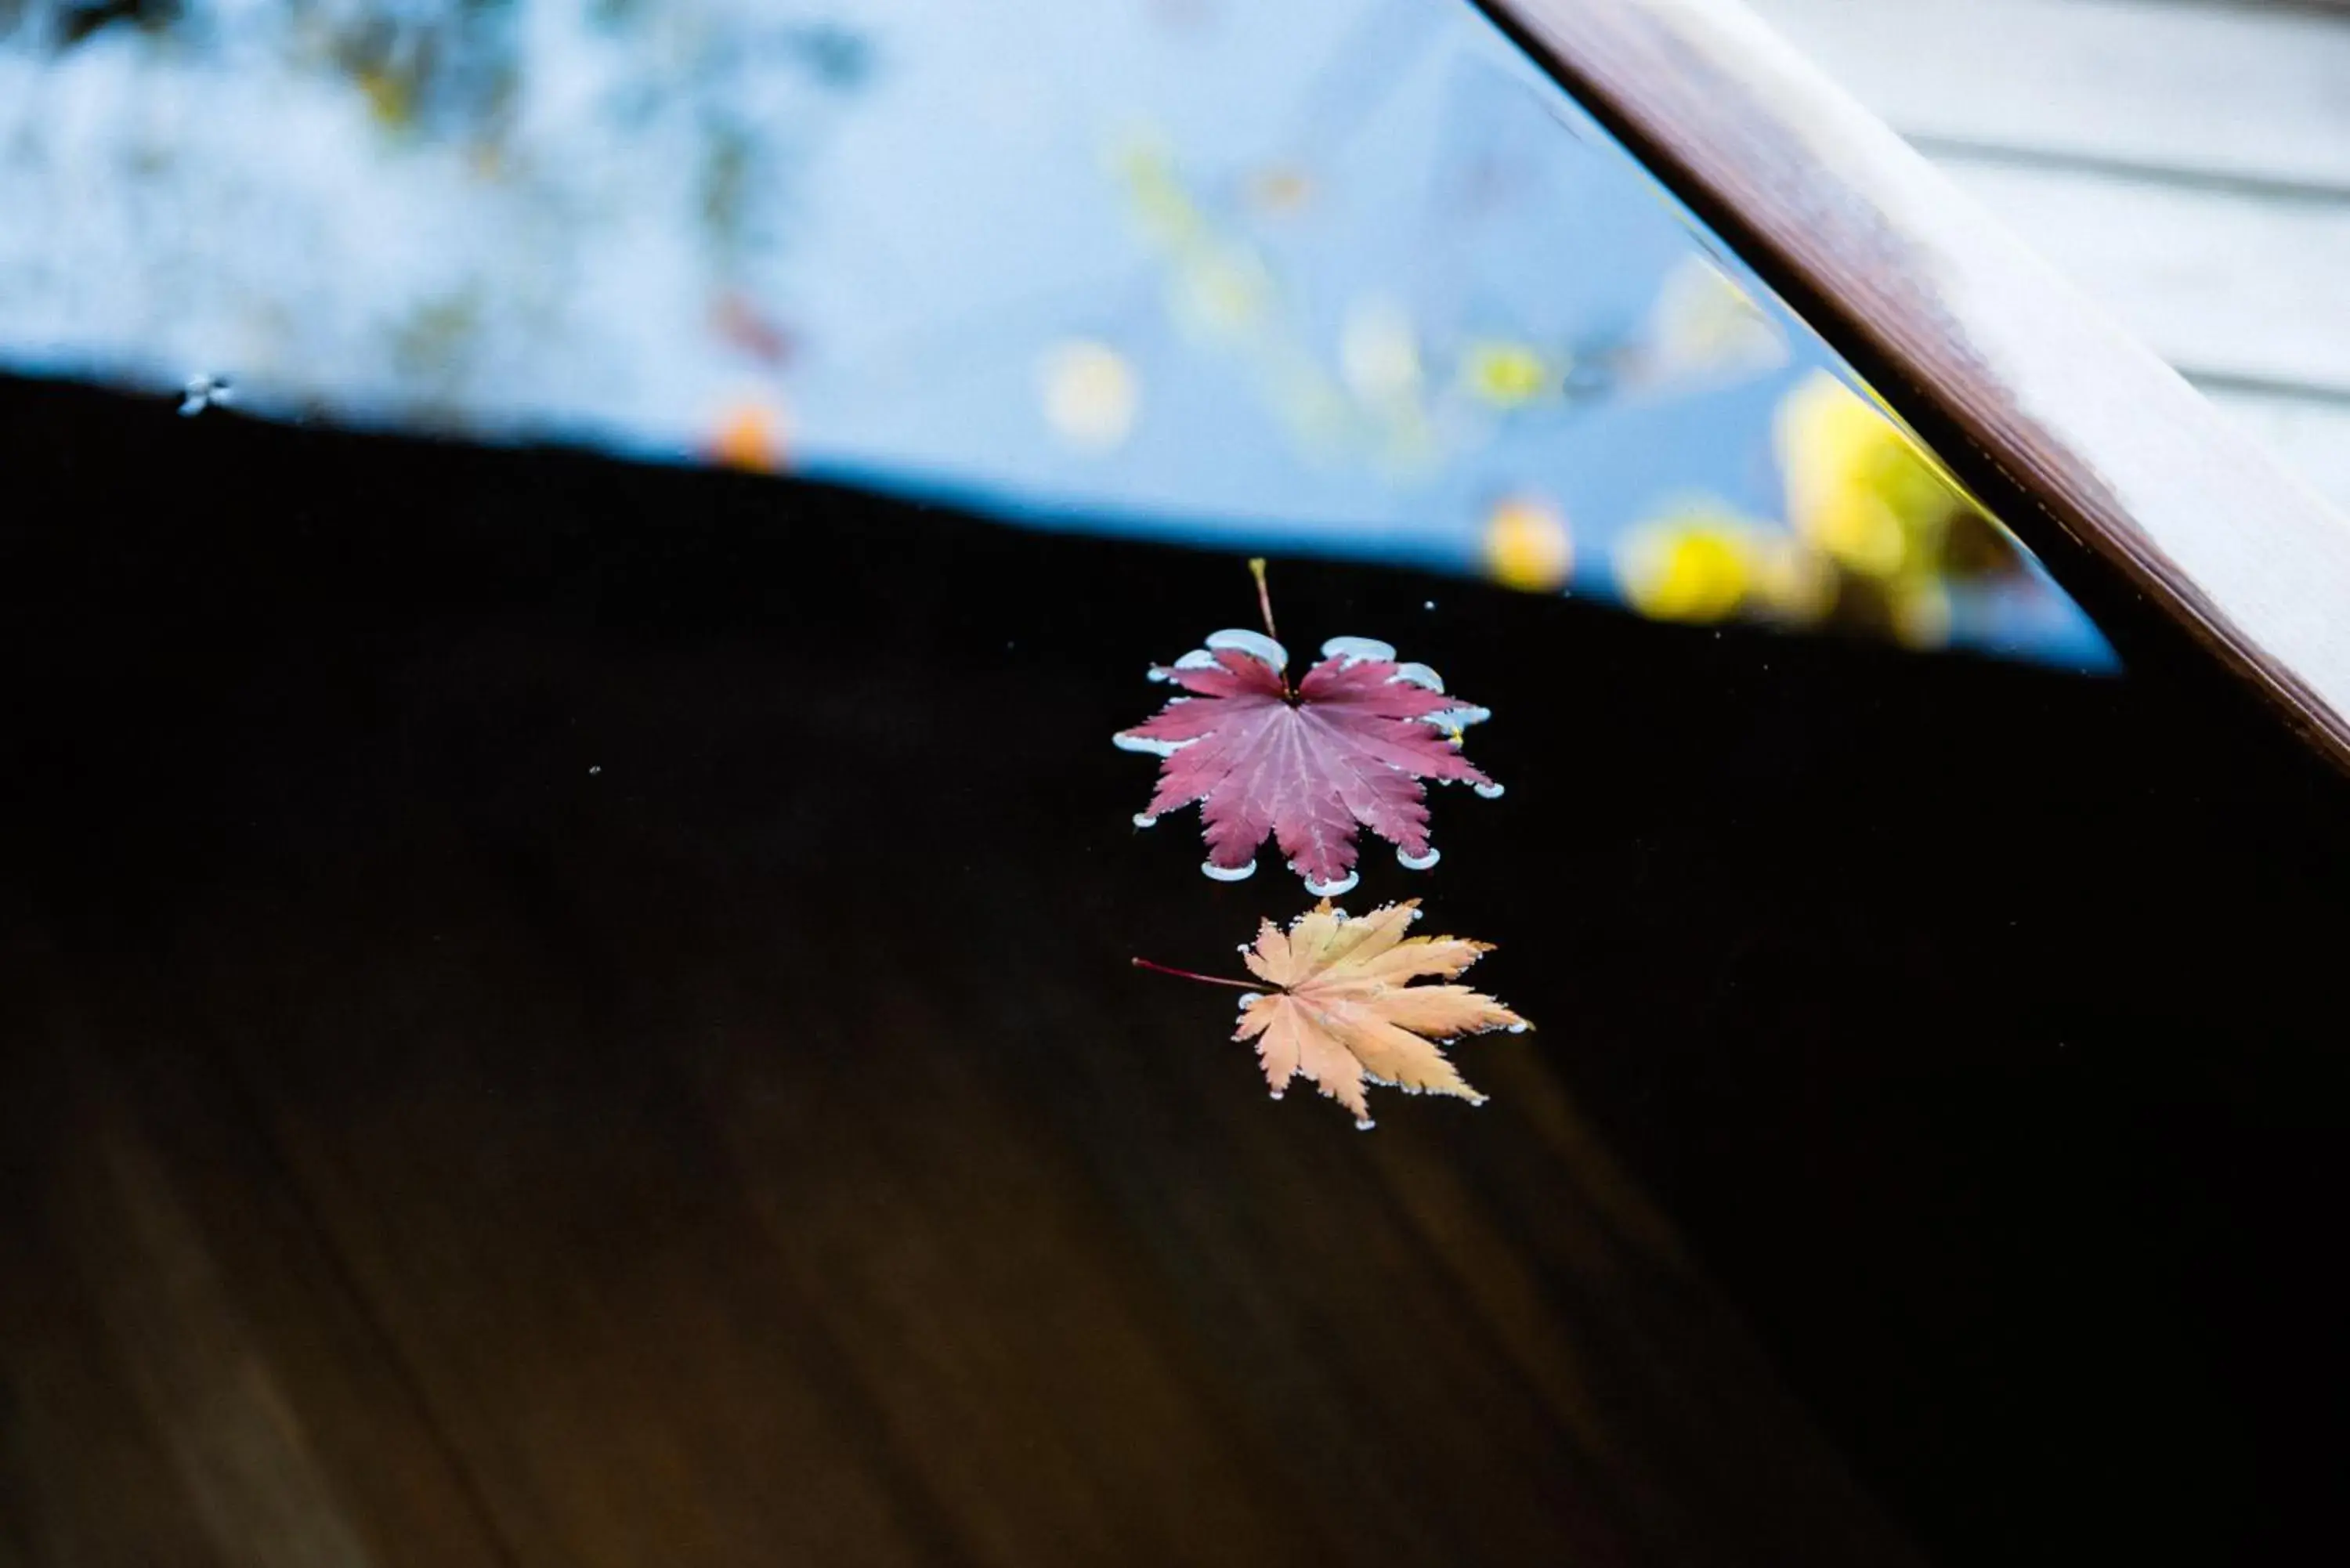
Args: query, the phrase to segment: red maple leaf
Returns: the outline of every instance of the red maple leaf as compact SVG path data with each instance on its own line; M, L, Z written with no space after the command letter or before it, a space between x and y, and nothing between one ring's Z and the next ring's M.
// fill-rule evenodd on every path
M1393 843L1405 867L1423 870L1436 862L1422 779L1469 782L1489 798L1503 791L1460 753L1461 730L1491 715L1445 695L1442 680L1424 664L1396 662L1393 648L1372 639L1341 637L1324 644L1322 658L1292 690L1284 678L1287 652L1272 637L1228 629L1150 677L1184 688L1157 716L1113 738L1119 747L1163 757L1158 789L1139 826L1190 802L1201 802L1209 857L1201 869L1211 877L1234 881L1253 872L1255 849L1270 833L1311 894L1332 897L1354 887L1358 824Z

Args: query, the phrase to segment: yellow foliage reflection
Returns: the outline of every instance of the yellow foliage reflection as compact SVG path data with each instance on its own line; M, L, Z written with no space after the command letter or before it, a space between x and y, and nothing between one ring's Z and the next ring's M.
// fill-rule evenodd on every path
M1691 502L1629 532L1618 544L1614 566L1627 599L1638 612L1659 619L1710 624L1746 613L1798 624L1816 622L1828 611L1836 595L1833 569L1803 541L1773 525L1737 514L1710 502Z
M1489 574L1501 585L1526 592L1555 592L1566 586L1575 563L1572 535L1565 514L1555 504L1539 496L1519 495L1503 499L1489 514L1482 540Z
M1628 603L1655 618L1702 622L1749 615L1807 624L1825 620L1886 634L1915 648L1939 647L1950 639L1953 623L1952 586L2018 576L2025 569L2019 548L1958 483L1882 407L1828 372L1816 372L1788 391L1775 410L1774 439L1783 477L1786 527L1746 518L1711 501L1682 504L1627 532L1615 552L1616 572Z
M1482 340L1470 344L1462 356L1461 375L1463 387L1476 400L1494 408L1510 409L1534 402L1553 389L1565 368L1552 366L1539 351L1525 344L1501 340Z

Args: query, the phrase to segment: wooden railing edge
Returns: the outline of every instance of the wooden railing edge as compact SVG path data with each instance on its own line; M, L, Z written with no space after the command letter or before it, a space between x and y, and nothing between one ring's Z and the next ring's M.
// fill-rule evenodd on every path
M2280 468L2196 391L1736 0L1482 0L1483 6L1682 197L1773 280L1836 346L1893 371L1890 401L1922 399L1971 450L1972 466L2007 477L2037 514L2007 519L2045 553L2052 529L2095 555L2256 688L2339 766L2350 767L2350 522Z

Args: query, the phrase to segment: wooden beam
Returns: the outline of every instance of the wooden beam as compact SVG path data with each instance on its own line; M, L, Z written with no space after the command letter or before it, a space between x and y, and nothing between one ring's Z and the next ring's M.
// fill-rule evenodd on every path
M1486 0L1487 7L1643 160L1793 298L1829 339L1889 383L1880 389L1903 413L1964 447L1943 453L1963 472L2003 476L2031 506L2008 521L2044 553L2068 537L2094 553L2264 694L2339 765L2350 767L2350 523L2264 458L2255 442L1735 0Z

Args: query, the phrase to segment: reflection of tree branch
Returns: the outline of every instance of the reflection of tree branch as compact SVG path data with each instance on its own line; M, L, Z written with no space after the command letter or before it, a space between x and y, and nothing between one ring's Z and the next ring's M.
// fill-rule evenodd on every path
M1796 384L1781 401L1774 425L1785 490L1785 525L1744 517L1720 502L1697 497L1636 526L1617 543L1615 571L1629 603L1653 618L1709 623L1742 616L1804 625L1832 624L1923 647L1941 646L1952 636L1955 594L1965 589L2020 589L2031 582L2022 549L1890 417L1835 377L1820 371Z
M1311 74L1296 99L1290 116L1292 129L1283 139L1284 151L1275 161L1306 167L1325 161L1341 150L1385 101L1419 58L1430 32L1442 19L1440 11L1420 0L1385 0L1368 6Z
M1170 153L1144 145L1128 151L1118 166L1138 225L1159 251L1170 276L1174 315L1199 337L1239 355L1278 416L1310 452L1352 451L1386 465L1421 472L1460 461L1527 419L1568 420L1625 396L1669 396L1712 390L1785 362L1785 335L1728 275L1698 259L1669 275L1649 314L1638 324L1563 343L1471 332L1435 341L1388 294L1365 294L1349 304L1336 367L1310 344L1295 317L1298 303L1238 221L1212 211L1183 184Z

